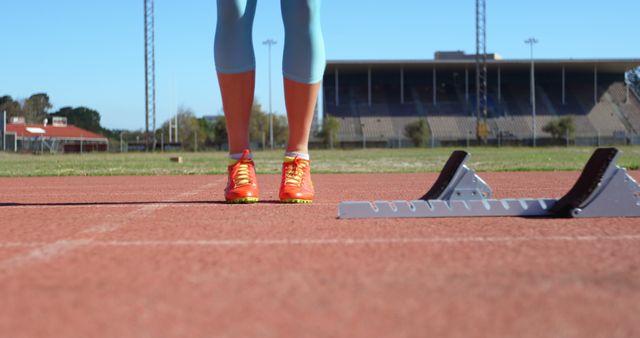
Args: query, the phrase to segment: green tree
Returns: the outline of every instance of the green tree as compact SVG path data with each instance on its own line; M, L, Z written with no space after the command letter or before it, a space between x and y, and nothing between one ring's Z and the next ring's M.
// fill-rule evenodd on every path
M637 94L640 94L640 67L638 67L626 73L626 80L630 87L634 89Z
M335 117L330 115L326 115L324 119L321 131L317 134L322 140L323 144L327 147L333 149L333 147L339 144L338 133L340 128L340 124L339 120Z
M546 132L551 134L552 138L556 140L561 140L569 135L569 138L574 138L575 134L575 123L573 117L568 117L563 117L558 119L550 120L547 124L543 126L542 131Z
M218 131L216 131L216 124L218 120L211 122L204 118L197 118L191 108L180 106L177 113L178 125L178 140L171 139L172 142L180 143L185 150L196 150L196 145L195 143L197 139L197 150L203 150L210 146L216 146L221 147L215 141ZM168 133L170 124L170 120L165 120L155 134L159 143L161 139L161 134L164 134L164 142L169 143ZM175 115L171 119L171 124L175 123ZM226 139L226 132L224 136Z
M404 133L407 138L409 138L416 147L421 147L425 145L429 138L429 129L428 122L424 119L420 119L406 125L404 129Z
M260 103L256 100L253 104L252 108L250 126L250 140L253 142L258 144L263 148L269 141L269 114L263 111ZM273 123L274 145L282 145L286 143L288 138L288 130L286 117L273 114Z
M281 146L285 146L288 141L288 121L286 116L274 114L273 122L274 138L274 142L276 146L280 145Z
M200 128L200 123L196 117L192 109L187 107L181 106L178 110L178 138L184 149L190 150L203 149L207 138L206 130Z
M253 142L260 144L260 147L264 147L269 141L269 116L263 111L260 103L256 99L252 106L251 116L249 129L250 139ZM266 144L262 143L266 141Z
M0 112L6 111L7 115L7 120L9 120L13 117L23 116L22 112L22 108L19 102L14 100L11 96L7 95L0 97Z
M205 137L203 141L203 147L209 147L213 145L214 137L215 137L214 122L210 121L205 118L200 118L198 119L199 129L201 130Z
M213 131L213 140L212 144L220 150L222 150L224 146L228 142L227 138L226 119L222 116L218 116L213 123L212 127Z
M32 95L23 102L22 112L27 122L37 124L43 123L44 119L47 118L49 109L53 106L51 105L49 96L45 93L38 93Z
M99 112L95 110L85 107L63 107L56 112L50 115L55 116L66 117L68 124L76 126L83 129L98 133L102 133L106 131L101 127L101 117Z

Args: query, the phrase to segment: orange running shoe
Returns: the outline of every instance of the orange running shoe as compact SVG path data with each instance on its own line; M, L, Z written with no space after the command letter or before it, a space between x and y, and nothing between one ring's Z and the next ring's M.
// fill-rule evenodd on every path
M257 185L257 181L254 162L250 159L248 157L250 153L249 150L245 150L242 155L241 159L234 164L228 166L228 181L225 190L225 200L229 203L236 203L240 204L255 203L259 201L259 190Z
M310 161L295 157L297 158L286 158L283 163L282 172L282 179L279 194L280 201L284 203L290 203L307 204L312 203L314 196L314 189L310 174L311 174Z

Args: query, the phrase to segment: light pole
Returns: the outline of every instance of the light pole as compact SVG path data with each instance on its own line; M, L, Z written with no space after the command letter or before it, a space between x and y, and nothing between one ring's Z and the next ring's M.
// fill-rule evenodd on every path
M536 147L536 140L537 136L536 125L536 111L535 88L535 67L533 55L533 46L539 42L536 38L531 37L524 42L530 45L531 70L531 96L532 116L533 138L533 147Z
M270 146L273 151L274 147L273 123L272 100L272 88L271 55L271 47L278 43L272 39L268 39L263 42L263 45L268 45L268 55L269 53L268 59L269 65L268 69L269 83L269 126L270 142Z

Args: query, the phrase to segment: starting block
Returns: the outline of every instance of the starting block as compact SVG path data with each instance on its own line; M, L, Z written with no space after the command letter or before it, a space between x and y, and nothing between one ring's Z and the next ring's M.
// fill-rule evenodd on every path
M592 155L574 186L562 198L491 199L492 191L488 184L465 164L470 155L462 150L453 152L431 189L418 200L406 201L351 201L339 203L338 218L345 219L380 218L430 218L453 217L566 217L583 218L606 217L640 217L640 186L624 169L616 165L621 152L615 148L599 148Z

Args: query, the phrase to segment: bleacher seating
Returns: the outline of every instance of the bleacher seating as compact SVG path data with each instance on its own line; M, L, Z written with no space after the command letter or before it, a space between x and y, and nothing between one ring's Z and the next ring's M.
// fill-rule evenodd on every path
M386 141L392 138L397 138L397 135L394 130L393 123L391 117L361 117L360 121L361 121L363 132L367 140Z
M576 136L581 137L591 137L589 138L597 137L598 133L596 129L593 125L591 121L587 116L583 115L575 115L571 117L573 117L575 125L576 132Z
M636 135L640 134L640 109L639 109L631 104L624 104L620 106L620 111L630 123L633 129L633 131Z
M601 101L593 107L587 116L589 120L596 129L599 135L608 137L612 137L616 133L625 133L626 129L622 122L618 118L615 113L611 103L605 101Z
M469 138L473 139L475 137L476 119L471 117L436 116L428 117L427 118L432 133L435 138L441 141L452 141L463 140Z
M391 118L391 124L392 122L394 132L392 133L397 136L398 135L400 135L401 139L406 139L405 132L405 126L416 121L420 118L416 116L413 116L409 117L403 116L401 117L395 117Z
M531 115L530 94L530 89L526 86L515 84L516 85L509 86L503 90L505 100L511 102L511 109L508 113L513 116L522 115Z
M579 111L575 113L581 115L586 113L584 112L589 112L594 105L594 89L592 84L577 83L567 87L567 91L571 93L572 97L577 101Z
M453 101L443 101L438 103L435 105L429 105L427 109L428 111L427 115L438 116L453 116L466 117L470 115L467 113L468 109L465 103L461 102Z
M498 127L500 132L502 132L503 137L513 137L517 139L525 139L532 136L532 120L530 116L508 116L504 117L495 118L494 120Z
M617 105L621 114L630 126L631 132L637 135L640 134L640 101L633 91L629 90L628 101L627 100L627 89L624 83L620 82L616 82L607 89L607 93L610 95L611 101Z
M373 84L371 91L371 103L366 82L359 78L356 85L347 85L340 89L340 105L335 105L335 87L325 86L325 112L341 119L340 139L345 142L360 141L363 136L369 140L389 141L401 139L406 140L404 133L406 125L420 118L427 118L432 136L439 141L461 141L470 137L474 140L476 128L475 107L475 92L471 87L468 103L465 97L464 83L438 83L436 104L433 100L433 87L427 78L422 84L407 85L404 92L405 102L401 104L399 84ZM541 81L536 85L536 133L538 138L551 138L550 134L543 131L544 126L555 119L565 116L571 116L575 123L575 136L579 138L618 138L622 135L638 135L640 131L640 100L632 91L627 101L627 89L624 83L611 76L603 75L599 82L597 102L594 102L594 86L585 78L568 78L563 103L561 82L556 79ZM528 82L517 79L512 83L503 83L500 101L496 92L489 92L488 99L490 104L487 122L491 128L489 138L503 137L503 139L528 140L533 136L530 99L530 88Z
M607 92L611 97L612 101L617 104L625 104L626 102L626 87L624 83L620 82L616 82L612 84L607 88Z
M565 100L563 104L562 97L562 89L561 84L553 84L551 85L545 85L547 95L549 99L553 105L555 111L558 116L571 115L577 115L585 113L578 101L571 91L565 89Z
M340 128L338 132L338 137L340 141L347 142L353 142L358 141L362 139L362 129L360 119L359 117L340 117L338 119L340 123Z

